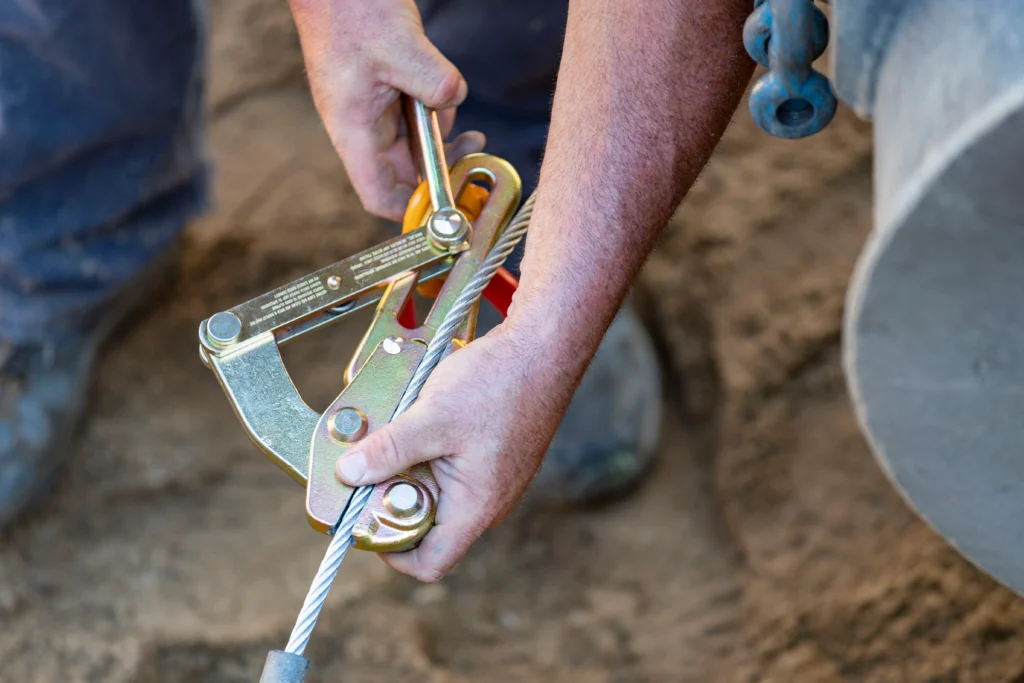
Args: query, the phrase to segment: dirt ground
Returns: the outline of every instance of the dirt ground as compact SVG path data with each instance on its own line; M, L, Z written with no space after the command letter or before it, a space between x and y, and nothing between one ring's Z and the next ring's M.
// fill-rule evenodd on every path
M394 573L372 556L356 553L346 561L308 654L315 664L308 681L603 683L857 681L1024 682L1024 603L964 562L906 509L867 452L849 409L837 360L844 285L870 225L870 127L843 111L826 134L795 144L761 135L742 109L714 160L677 216L642 277L640 300L665 357L667 411L657 475L630 499L604 509L555 515L524 506L513 519L484 539L454 574L437 586L423 586ZM327 541L304 522L301 491L248 443L211 374L197 361L195 332L200 319L373 243L382 235L359 208L304 91L297 45L283 4L276 0L214 1L209 144L216 170L216 210L191 228L179 280L137 325L121 334L102 363L92 414L59 490L48 506L0 540L0 680L22 683L255 683L267 650L282 647ZM286 349L299 386L316 407L334 398L361 320Z

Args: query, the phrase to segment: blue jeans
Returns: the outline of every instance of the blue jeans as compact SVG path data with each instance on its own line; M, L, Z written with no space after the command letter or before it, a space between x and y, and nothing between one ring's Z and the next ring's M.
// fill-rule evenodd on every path
M205 26L202 0L88 0L22 0L0 3L0 340L41 339L87 323L103 303L173 245L185 224L208 206L208 174L202 147L202 99ZM510 160L521 172L528 192L534 185L544 142L564 26L567 0L513 0L487 3L464 0L421 0L427 33L464 73L472 94L460 112L458 128L483 130L489 137L488 151Z

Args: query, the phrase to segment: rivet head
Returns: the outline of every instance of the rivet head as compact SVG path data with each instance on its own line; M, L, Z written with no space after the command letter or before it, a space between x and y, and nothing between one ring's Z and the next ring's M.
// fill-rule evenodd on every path
M464 238L468 230L468 221L462 213L452 207L435 212L429 219L427 225L430 236L435 240L445 245L457 244Z
M464 224L464 220L459 212L448 209L440 211L434 214L430 220L430 228L438 235L444 237L451 237L457 234L462 228Z
M327 287L332 290L336 290L340 288L342 284L342 280L340 276L334 275L328 277L326 281Z
M364 414L356 408L343 408L330 417L328 421L328 428L331 435L334 439L343 443L352 443L362 438L367 433L367 420Z
M417 487L409 483L400 482L393 485L385 492L384 503L385 507L393 514L399 517L408 517L416 514L422 509L423 503L421 493Z
M226 346L235 342L241 334L242 328L240 319L234 314L230 312L219 312L212 316L207 323L207 337L211 344L218 347Z
M383 341L381 345L385 352L391 355L395 355L401 352L405 340L400 337L386 337Z

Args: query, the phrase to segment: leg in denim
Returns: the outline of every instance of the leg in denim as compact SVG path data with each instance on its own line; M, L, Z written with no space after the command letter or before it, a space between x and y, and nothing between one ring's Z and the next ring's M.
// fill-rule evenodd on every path
M199 148L202 40L204 35L194 0L88 0L8 0L0 5L0 341L38 340L87 323L90 315L174 242L183 226L204 205L204 170Z
M83 411L96 352L111 324L124 314L130 301L140 302L153 283L150 265L168 250L186 222L203 206L204 174L199 152L201 32L192 0L3 0L0 4L0 528L13 521L28 504L46 493L69 447L73 429Z
M547 133L551 106L564 36L568 4L567 0L419 0L427 35L444 55L460 69L469 86L469 95L457 115L455 133L477 129L487 136L487 151L510 162L522 177L525 197L535 189ZM523 247L522 243L509 258L507 265L516 274Z

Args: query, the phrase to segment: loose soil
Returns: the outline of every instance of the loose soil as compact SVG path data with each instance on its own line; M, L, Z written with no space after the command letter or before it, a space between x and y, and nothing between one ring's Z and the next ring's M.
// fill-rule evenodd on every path
M838 359L840 318L846 281L871 224L870 127L844 110L825 133L800 143L775 140L759 132L742 109L707 171L680 210L642 276L637 296L663 353L667 385L664 433L656 475L628 500L598 509L554 514L525 503L510 521L484 538L459 568L440 585L419 585L360 552L347 560L310 647L311 681L591 683L913 681L1024 682L1024 603L970 566L908 511L866 450L846 398ZM360 210L305 91L297 43L284 4L274 0L213 3L209 148L217 170L215 210L190 229L178 279L137 324L123 330L104 357L88 423L69 456L70 467L49 504L0 539L0 680L23 683L253 683L268 649L282 647L327 541L304 522L301 490L260 455L243 434L213 377L197 360L195 330L203 317L375 243L384 233ZM345 360L366 321L363 317L287 348L286 360L310 403L323 408L339 388Z

